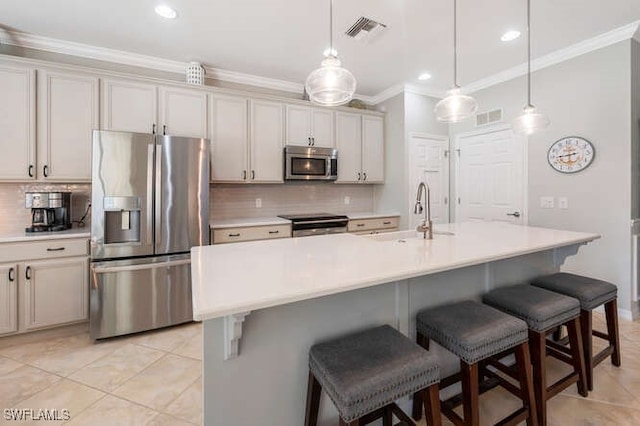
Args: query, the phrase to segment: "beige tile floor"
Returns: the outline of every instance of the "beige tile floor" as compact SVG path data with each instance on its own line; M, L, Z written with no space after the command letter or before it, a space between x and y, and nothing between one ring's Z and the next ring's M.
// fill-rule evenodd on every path
M201 324L195 323L93 344L83 327L57 334L46 333L0 339L0 408L65 408L71 411L69 425L198 425L202 423L202 386L201 367L202 351ZM595 390L586 398L580 397L573 386L549 402L549 424L559 426L640 425L640 323L620 322L623 367L615 368L606 361L595 370ZM517 405L512 396L498 388L481 397L482 425L492 424ZM550 358L550 376L557 377L567 370L564 365ZM595 313L594 326L604 327L603 315ZM7 422L2 414L0 424L28 424L28 422Z

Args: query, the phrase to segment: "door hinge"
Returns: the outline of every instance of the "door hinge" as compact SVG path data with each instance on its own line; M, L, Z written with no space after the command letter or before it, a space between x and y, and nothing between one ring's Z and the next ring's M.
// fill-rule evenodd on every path
M448 203L448 197L445 196L444 199L444 204L447 205Z
M458 157L460 157L461 151L458 147L456 150L455 148L456 154L457 152Z
M449 150L444 150L444 157L447 158L449 157Z
M458 204L461 204L461 199L459 196L457 200Z

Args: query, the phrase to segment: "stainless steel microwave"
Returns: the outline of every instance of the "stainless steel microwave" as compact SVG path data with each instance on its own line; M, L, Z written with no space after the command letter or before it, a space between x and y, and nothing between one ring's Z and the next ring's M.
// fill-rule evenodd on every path
M338 153L337 149L316 147L287 145L284 150L284 180L337 180L337 169Z

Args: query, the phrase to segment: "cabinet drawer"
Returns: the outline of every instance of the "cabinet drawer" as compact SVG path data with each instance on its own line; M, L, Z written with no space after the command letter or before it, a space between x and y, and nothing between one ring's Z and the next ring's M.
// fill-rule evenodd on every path
M396 217L392 217L374 218L368 219L350 220L348 224L348 232L355 232L384 229L395 228L399 228L399 217L395 216Z
M0 244L0 262L15 262L24 260L29 261L39 259L45 259L76 256L89 256L88 245L88 239L83 238L81 239L69 239L6 243Z
M273 225L271 226L243 227L234 228L214 229L212 231L212 244L218 244L234 242L259 240L283 238L287 238L291 237L291 225Z

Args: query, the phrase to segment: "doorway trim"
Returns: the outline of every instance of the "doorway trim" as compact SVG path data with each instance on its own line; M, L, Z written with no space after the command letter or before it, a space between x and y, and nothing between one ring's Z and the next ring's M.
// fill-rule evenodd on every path
M453 220L458 221L459 205L458 200L460 196L459 190L460 174L460 149L461 139L471 137L508 130L512 130L511 124L505 123L499 123L481 128L466 132L456 134L453 139L454 143L451 157L456 158L449 164L453 163L454 198L452 196L454 208L450 210L450 217L453 212ZM529 175L528 158L528 152L529 138L526 136L519 136L514 134L516 141L520 141L522 149L522 176L523 212L522 225L526 226L529 222L528 176Z

